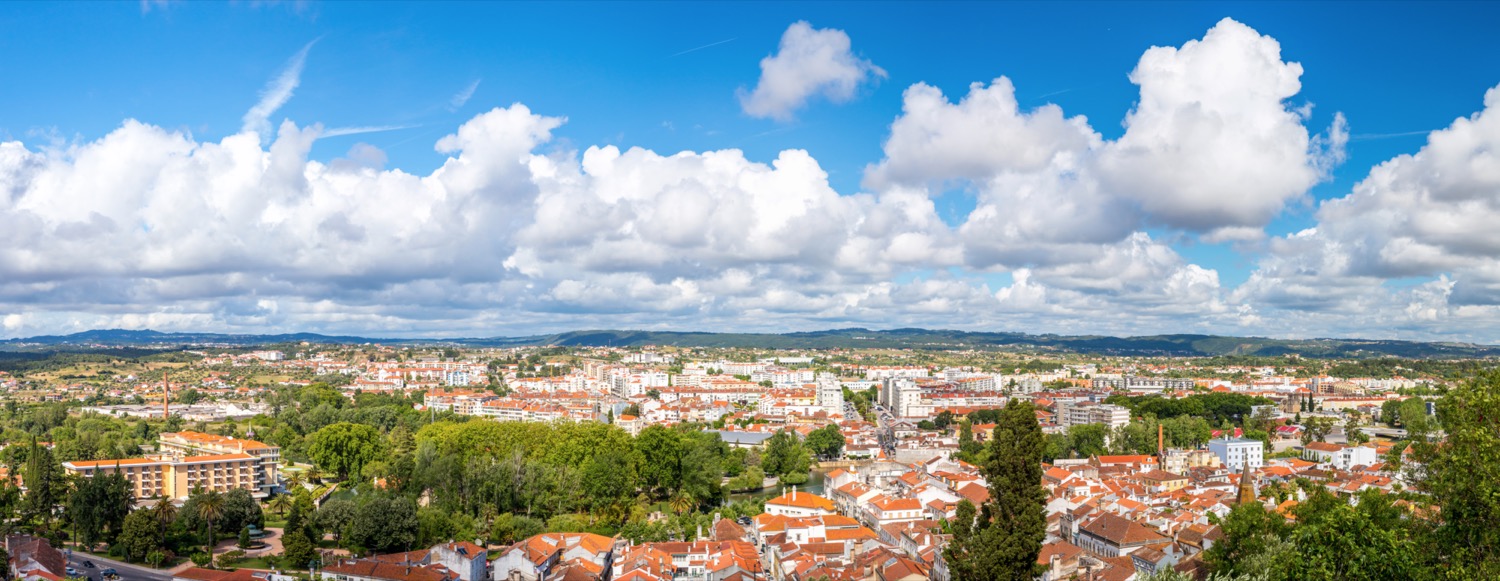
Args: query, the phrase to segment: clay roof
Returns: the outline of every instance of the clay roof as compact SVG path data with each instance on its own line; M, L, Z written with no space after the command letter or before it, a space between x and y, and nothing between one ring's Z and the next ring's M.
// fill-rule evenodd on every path
M1136 522L1108 513L1104 513L1082 527L1081 530L1120 546L1166 542L1170 539Z
M325 565L323 571L329 573L394 581L447 581L454 577L447 569L437 565L411 566L366 559L349 561L339 561L329 565Z
M814 494L803 492L794 492L785 494L780 497L766 501L766 505L778 505L795 507L799 508L818 509L830 511L834 511L834 504L828 499Z

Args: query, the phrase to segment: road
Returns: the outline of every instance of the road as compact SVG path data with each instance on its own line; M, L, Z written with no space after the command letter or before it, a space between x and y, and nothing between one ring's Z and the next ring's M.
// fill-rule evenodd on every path
M114 568L120 576L120 581L169 581L173 578L171 574L161 570L156 570L90 555L68 551L68 566L77 569L80 575L98 581L102 570L108 568ZM95 565L94 569L85 568L83 561L92 561Z

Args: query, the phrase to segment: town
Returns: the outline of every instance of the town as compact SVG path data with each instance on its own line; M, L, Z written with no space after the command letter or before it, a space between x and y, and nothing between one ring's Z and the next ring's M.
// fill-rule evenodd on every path
M967 579L953 561L976 509L993 503L997 456L1015 447L994 437L1012 432L1016 411L1037 434L1041 527L1031 571L1035 579L1176 579L1254 570L1234 521L1247 505L1278 527L1297 525L1303 508L1386 506L1417 520L1433 507L1422 496L1420 445L1443 438L1436 407L1449 386L1475 370L1475 360L1118 357L974 350L529 347L507 349L298 343L251 348L197 347L122 355L103 349L10 363L0 379L4 394L6 547L12 578L231 581L309 577L335 581L762 581Z

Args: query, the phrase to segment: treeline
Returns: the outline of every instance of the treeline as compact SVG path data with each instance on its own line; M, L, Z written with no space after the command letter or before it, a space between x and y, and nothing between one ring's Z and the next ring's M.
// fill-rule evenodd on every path
M1105 403L1119 405L1130 410L1132 417L1154 416L1163 419L1191 416L1200 417L1217 427L1227 427L1247 421L1252 417L1252 406L1273 404L1270 399L1235 393L1210 392L1191 395L1179 398L1167 398L1154 395L1144 395L1134 396L1114 395L1105 399Z
M272 412L247 422L186 426L180 419L164 422L69 414L65 405L7 406L0 410L0 431L11 444L3 454L8 466L24 475L31 491L23 497L15 487L0 488L0 519L61 541L73 539L108 545L113 555L138 561L197 555L210 539L241 534L245 525L265 522L257 502L244 509L240 491L225 495L196 494L177 512L167 504L131 512L100 507L127 507L137 501L110 476L75 484L62 475L60 461L135 457L163 431L190 428L238 437L254 436L282 447L284 461L313 462L315 470L286 469L291 494L272 497L266 505L286 520L284 567L303 568L327 533L334 544L360 554L408 550L455 538L509 542L545 531L588 531L643 540L680 539L712 524L712 514L732 516L759 514L759 503L725 503L730 489L758 489L767 475L789 484L805 482L815 454L837 456L845 441L834 425L803 438L789 431L774 435L763 450L732 448L703 425L651 426L635 437L610 424L497 422L414 409L420 398L361 393L352 399L325 384L286 387L266 396ZM310 502L321 486L336 482L341 490L317 509ZM33 439L53 442L54 449L29 444Z

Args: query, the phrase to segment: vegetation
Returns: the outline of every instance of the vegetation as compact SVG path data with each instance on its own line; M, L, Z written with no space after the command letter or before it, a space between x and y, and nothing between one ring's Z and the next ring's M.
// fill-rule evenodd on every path
M1220 523L1226 537L1204 554L1216 574L1228 579L1303 580L1367 579L1371 580L1440 579L1500 579L1500 455L1500 419L1493 412L1500 407L1500 374L1488 371L1453 388L1438 402L1438 419L1448 435L1441 444L1421 438L1411 443L1425 470L1409 473L1415 490L1391 495L1368 489L1352 500L1334 496L1321 486L1311 486L1311 496L1292 510L1293 521L1271 512L1258 503L1237 505Z
M954 579L962 581L1029 579L1038 574L1037 558L1046 533L1044 506L1046 494L1041 485L1043 439L1032 404L1012 399L1000 415L990 441L990 452L982 467L989 484L990 500L977 510L966 499L960 502L952 529L953 536L944 554Z

